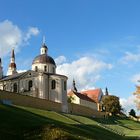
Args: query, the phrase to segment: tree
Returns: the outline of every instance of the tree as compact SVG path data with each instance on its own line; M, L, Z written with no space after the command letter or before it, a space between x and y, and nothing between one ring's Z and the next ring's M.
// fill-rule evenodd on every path
M74 97L70 96L68 96L67 102L69 103L73 103L74 99L75 101Z
M134 116L132 117L136 117L136 113L134 109L131 109L129 113L129 115Z
M70 113L74 112L73 111L73 104L72 104L75 99L73 96L68 96L67 102L68 102L70 106L69 109Z
M140 110L140 92L137 96L136 94L136 99L134 100L136 104L137 109Z
M111 95L107 96L103 96L102 101L103 107L105 111L113 114L114 115L115 115L121 112L122 109L120 103L119 98L115 96Z

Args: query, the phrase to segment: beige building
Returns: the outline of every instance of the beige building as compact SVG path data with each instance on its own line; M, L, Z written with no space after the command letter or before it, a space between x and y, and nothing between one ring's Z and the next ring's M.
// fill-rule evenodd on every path
M87 96L83 94L76 92L72 90L68 93L68 99L71 95L72 99L72 103L77 104L88 107L94 110L97 110L97 104Z
M19 93L20 94L27 95L40 98L45 99L56 102L61 103L62 103L62 110L63 112L67 112L68 109L67 104L67 80L68 78L64 75L62 75L56 74L56 65L54 59L48 55L48 49L45 43L43 43L40 50L40 55L39 55L36 57L34 59L32 63L32 70L29 70L25 72L19 73L17 73L14 50L12 50L12 53L10 62L7 74L7 76L3 76L2 63L2 62L0 58L0 89L2 90Z
M68 97L72 97L72 103L78 104L84 106L88 107L95 110L100 111L102 110L102 107L101 100L103 96L103 93L101 89L100 88L98 89L88 90L80 92L78 92L76 87L75 85L75 81L73 81L73 87L69 93L68 91Z

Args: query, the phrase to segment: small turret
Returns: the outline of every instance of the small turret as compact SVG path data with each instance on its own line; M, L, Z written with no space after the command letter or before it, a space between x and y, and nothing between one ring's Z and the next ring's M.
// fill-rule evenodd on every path
M72 90L76 92L77 92L76 83L75 85L75 80L73 78L73 86Z
M105 95L108 96L109 94L107 86L105 90Z
M8 70L7 75L12 75L16 73L17 73L16 68L15 57L14 48L13 50L12 48L11 59Z
M43 37L43 43L40 50L41 56L43 54L47 54L48 50L48 49L45 43L45 37Z
M3 76L3 72L2 61L0 57L0 78L1 80Z

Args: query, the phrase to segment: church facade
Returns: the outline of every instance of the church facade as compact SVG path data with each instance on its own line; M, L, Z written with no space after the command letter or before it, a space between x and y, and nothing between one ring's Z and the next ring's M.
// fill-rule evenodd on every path
M0 89L3 90L17 93L21 94L35 97L45 99L56 102L61 103L62 103L62 110L63 112L67 112L68 109L67 104L67 79L68 79L65 75L61 75L56 73L56 64L53 58L48 55L48 48L45 43L43 43L40 49L40 55L36 56L33 61L32 64L32 69L25 72L19 73L18 74L15 61L15 57L14 50L13 48L11 58L7 74L7 76L3 76L3 74L2 61L0 57Z

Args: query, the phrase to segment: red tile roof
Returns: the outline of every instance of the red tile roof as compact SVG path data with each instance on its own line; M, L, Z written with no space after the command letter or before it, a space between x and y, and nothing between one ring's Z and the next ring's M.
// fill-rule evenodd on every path
M68 96L71 96L75 94L76 96L83 100L89 101L92 102L96 102L90 98L86 95L82 94L78 92L72 91L71 90L68 94Z
M97 102L95 103L99 102L99 97L102 92L102 90L100 89L93 89L95 90L90 90L82 91L81 94L83 94L87 96L95 102Z

